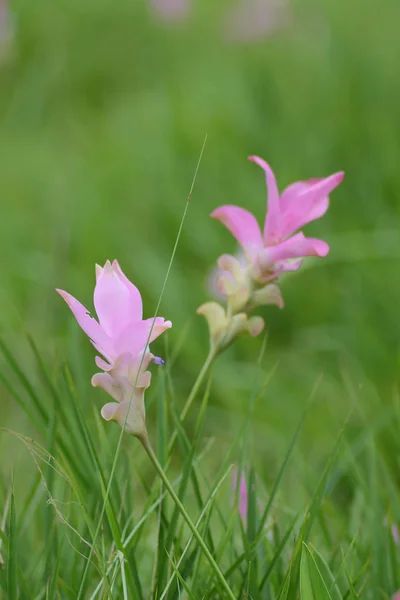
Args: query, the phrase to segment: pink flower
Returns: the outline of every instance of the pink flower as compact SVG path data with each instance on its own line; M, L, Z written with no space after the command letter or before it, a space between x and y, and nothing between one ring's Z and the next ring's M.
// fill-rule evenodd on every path
M174 22L181 21L188 17L190 11L191 5L190 0L151 0L151 4L155 13L156 13L158 17L166 21Z
M262 39L274 33L286 24L290 13L287 4L285 0L241 0L239 4L234 4L227 12L224 23L226 36L230 39L240 42L250 42Z
M239 490L239 513L243 521L247 520L248 504L248 492L246 480L244 473L242 472L240 477ZM236 493L238 472L238 469L236 466L233 475L233 485L232 485L235 495Z
M392 600L400 600L400 589L399 591L395 593L395 594L392 598Z
M326 242L312 238L306 238L302 232L295 233L308 223L322 216L328 210L330 192L340 184L344 177L344 172L339 172L323 179L314 179L304 182L297 182L286 188L280 196L274 175L269 165L259 157L252 156L248 159L264 168L268 190L268 207L263 234L254 215L243 208L231 205L226 205L218 208L210 215L223 223L231 232L245 251L249 262L252 266L252 278L259 282L265 282L275 278L284 271L293 271L300 268L304 256L315 256L324 257L329 253L329 247Z
M96 374L92 379L92 384L102 388L118 402L106 404L102 410L102 416L107 420L114 420L122 425L126 422L125 427L127 431L136 435L144 427L144 391L150 384L151 374L146 370L152 361L159 362L149 351L149 344L166 330L172 326L171 322L160 317L142 320L142 299L139 291L123 273L117 261L111 264L108 260L103 267L96 265L96 283L94 293L94 304L98 318L98 322L81 303L68 293L62 290L57 290L69 306L77 321L96 349L104 358L96 356L96 364L104 372Z

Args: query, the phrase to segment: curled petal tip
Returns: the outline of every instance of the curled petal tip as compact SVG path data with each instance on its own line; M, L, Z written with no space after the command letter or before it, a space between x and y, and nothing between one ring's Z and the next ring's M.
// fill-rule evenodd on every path
M161 365L159 366L163 366L165 365L165 361L162 358L158 357L154 357L154 361L153 359L154 364Z
M104 420L108 421L113 420L116 411L119 405L117 403L111 402L112 403L108 403L102 407L101 412L101 416L102 416Z
M321 240L318 240L318 244L315 244L315 247L316 255L320 257L324 257L328 255L330 249L329 245L325 242Z

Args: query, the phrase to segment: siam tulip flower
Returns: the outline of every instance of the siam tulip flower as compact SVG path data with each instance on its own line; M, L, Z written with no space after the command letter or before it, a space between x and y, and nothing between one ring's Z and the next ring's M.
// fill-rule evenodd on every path
M395 544L399 544L399 538L400 540L399 534L399 530L397 526L396 525L392 525L391 530L393 539L395 543Z
M8 0L0 0L0 65L7 62L10 58L12 53L13 31L12 14L10 13Z
M261 166L265 172L268 191L268 207L263 234L255 217L246 209L231 205L221 206L212 213L212 217L222 222L231 232L242 247L252 268L252 277L261 283L275 279L281 272L298 270L302 263L302 258L309 256L325 257L329 251L329 245L321 240L305 237L302 232L295 233L308 223L324 215L329 205L329 193L339 185L344 177L344 173L340 172L323 179L315 179L295 183L286 188L280 196L274 175L269 165L259 157L251 156L249 160Z
M68 293L62 290L56 290L67 303L80 326L90 339L93 345L103 358L97 356L95 363L104 372L93 375L92 382L93 386L102 388L117 401L106 404L101 411L103 419L115 421L129 433L139 436L145 435L145 422L144 391L150 386L151 374L147 369L152 362L163 364L161 359L155 357L149 350L149 344L173 324L160 317L143 320L142 298L139 291L133 283L125 276L116 260L112 264L108 260L103 267L96 265L96 283L94 293L94 304L98 318L98 322L81 303Z
M265 323L262 317L256 316L249 318L246 313L240 313L229 316L221 305L215 302L208 302L197 308L197 313L204 316L208 324L210 336L210 345L215 354L225 349L241 334L247 332L254 338L261 333L264 328Z
M190 0L151 0L151 4L154 11L158 17L165 21L174 22L182 21L188 17L190 11L191 5Z
M400 600L400 590L397 592L396 592L392 598L392 600Z
M248 492L246 480L244 472L242 472L240 477L239 488L239 506L238 504L239 513L243 521L245 522L247 518L248 508ZM234 492L236 492L237 487L238 471L238 467L236 467L233 473L233 478L232 487Z
M237 42L255 42L269 36L284 27L289 20L290 12L285 0L240 0L240 2L232 6L228 11L224 20L224 28L226 37Z

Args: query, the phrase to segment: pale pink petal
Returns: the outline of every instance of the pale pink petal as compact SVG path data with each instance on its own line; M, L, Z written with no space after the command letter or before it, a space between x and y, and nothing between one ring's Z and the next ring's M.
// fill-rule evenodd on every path
M290 15L286 0L240 0L238 3L232 2L227 11L224 21L224 30L228 38L237 42L252 42L261 39L270 35L285 25Z
M299 259L300 260L287 261L283 261L279 266L280 271L283 272L293 272L299 270L302 265L303 260Z
M211 217L216 219L224 224L238 241L242 247L262 247L263 243L259 225L253 214L243 208L231 205L225 205L218 208L211 213Z
M115 402L110 402L112 403L108 403L102 407L101 412L102 417L107 421L113 420L113 418L119 406L119 404Z
M279 198L279 192L274 174L270 166L262 159L256 156L250 156L249 160L261 167L265 173L268 192L268 203L266 217L264 227L264 243L266 244L275 243L279 238L280 213Z
M80 326L93 343L105 357L109 356L112 351L112 341L102 328L94 317L90 316L90 312L76 299L71 295L65 291L58 289L56 290L68 305Z
M124 378L117 378L113 377L108 373L96 373L92 378L91 382L94 387L99 387L101 388L118 402L122 402L132 390L133 386L129 384L128 379Z
M142 300L141 295L138 289L126 276L123 272L117 260L114 260L112 264L114 270L118 275L123 284L127 287L130 297L130 301L131 321L135 321L142 320L143 313Z
M174 22L183 20L189 16L191 5L191 0L151 0L151 4L155 13L156 13L158 17L164 20Z
M131 299L130 292L126 285L122 282L118 274L109 261L107 261L96 283L94 294L94 303L99 320L101 325L108 335L114 338L118 336L129 323L134 320L131 309Z
M282 215L281 224L281 232L282 238L286 238L306 224L322 216L328 208L329 204L329 193L340 184L344 177L344 173L340 172L326 178L318 180L311 180L308 182L299 182L292 185L285 189L281 197L280 203Z
M239 488L239 513L242 519L246 521L248 509L248 493L246 481L244 473L242 472L240 477ZM238 469L236 466L233 473L233 488L235 492L237 487Z
M152 318L145 321L139 321L135 323L130 323L121 333L115 341L114 346L117 355L128 353L134 356L136 356L145 350L146 344L150 343L149 336L152 322Z
M240 481L239 497L240 495L239 511L243 519L247 518L248 506L248 493L246 481L244 473L242 473Z
M101 265L96 264L95 266L96 282L97 282L103 271L103 267L99 266Z
M329 251L329 246L324 241L312 238L306 238L301 232L277 245L266 248L259 254L259 263L262 269L271 269L275 263L289 259L311 256L316 256L323 257L327 255ZM291 270L286 268L285 270Z
M108 371L112 369L112 364L110 364L102 359L101 357L96 356L95 358L95 362L98 367L102 370L104 371Z
M396 525L392 525L391 529L393 538L395 543L398 544L399 544L400 539L399 536L399 530L397 526Z
M160 336L163 332L172 327L172 321L167 321L161 317L147 319L143 322L149 324L149 332L151 328L151 333L149 343L153 342L156 339ZM154 320L154 325L152 324Z

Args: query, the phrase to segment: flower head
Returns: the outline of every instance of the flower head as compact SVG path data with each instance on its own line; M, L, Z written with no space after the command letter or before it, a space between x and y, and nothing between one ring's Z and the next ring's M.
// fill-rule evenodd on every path
M233 2L227 13L224 20L224 28L226 36L233 41L242 42L255 42L271 35L284 27L289 22L290 12L286 0L241 0L237 4Z
M184 20L188 17L190 12L191 4L190 0L152 0L151 5L154 11L159 18L165 21L175 22Z
M260 284L276 278L280 273L299 269L305 256L327 256L330 247L324 241L306 237L298 230L308 223L322 216L328 210L330 192L340 184L345 174L340 172L323 179L315 179L292 184L279 194L275 177L269 165L259 157L252 156L248 159L262 167L265 173L268 190L268 206L263 233L253 214L241 207L230 205L221 206L212 213L212 217L222 222L231 232L245 251L251 270L251 278Z
M247 518L248 508L248 490L246 480L243 470L240 475L240 478L238 494L239 494L238 498L239 502L238 507L240 516L245 523ZM236 493L238 482L238 476L239 470L236 466L233 474L233 478L232 485L233 491Z
M95 375L92 379L92 384L96 387L101 387L117 401L106 405L102 408L102 416L107 420L115 420L129 432L139 436L144 429L144 390L150 385L151 373L145 369L156 360L149 350L149 344L173 324L160 317L143 320L142 298L138 289L123 273L117 261L111 264L108 260L103 267L96 265L96 283L94 293L94 304L98 319L97 321L82 304L67 292L58 289L57 291L67 303L80 326L87 335L95 348L103 357L96 356L96 364L103 372Z

